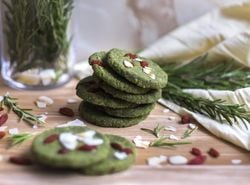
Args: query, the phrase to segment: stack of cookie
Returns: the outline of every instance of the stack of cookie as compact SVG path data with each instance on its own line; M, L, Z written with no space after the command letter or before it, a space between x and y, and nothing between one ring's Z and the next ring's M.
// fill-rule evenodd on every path
M92 67L94 72L94 75L81 80L76 87L78 96L83 99L83 101L79 108L80 115L86 120L96 125L106 127L126 127L134 125L145 119L154 107L157 100L161 97L162 91L161 89L167 85L167 75L157 64L150 60L119 49L113 49L108 52L97 52L90 56L89 63Z
M128 169L135 161L136 154L134 145L128 140L120 136L112 135L105 135L95 131L86 127L69 127L57 128L50 130L48 130L36 136L32 144L32 150L33 162L48 167L72 170L77 170L86 175L100 175L122 171Z

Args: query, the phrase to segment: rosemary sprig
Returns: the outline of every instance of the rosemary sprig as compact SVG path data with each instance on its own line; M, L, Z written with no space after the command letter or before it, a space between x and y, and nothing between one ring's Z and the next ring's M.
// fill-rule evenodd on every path
M32 138L32 134L28 133L19 133L21 134L16 134L11 136L10 139L11 146L14 146L22 143Z
M14 112L20 119L25 121L31 125L41 125L47 123L39 119L41 117L34 115L27 111L31 111L31 109L24 109L18 106L16 100L18 99L16 98L10 97L9 95L5 95L4 97L3 95L3 100L1 102L1 106L5 106L10 110Z
M219 99L215 100L210 100L198 97L195 97L189 94L182 91L179 87L174 84L168 83L167 87L163 90L163 96L164 98L173 102L180 106L184 107L189 110L193 112L199 113L205 115L222 123L227 123L231 125L237 123L239 119L240 120L242 121L246 128L248 128L246 121L250 123L250 112L248 112L244 109L242 105L234 104L226 104L224 100Z
M178 145L182 145L191 144L191 142L170 142L166 141L167 139L167 137L160 137L160 138L155 140L150 143L150 146L153 147L174 147Z
M187 138L192 136L191 135L198 127L193 128L195 129L187 128L183 134L184 135L180 138L185 139Z
M160 137L160 133L162 129L163 131L164 127L165 126L161 126L158 124L153 130L146 128L141 128L141 130L151 134L158 138Z
M189 63L185 65L179 67L177 64L173 63L163 66L163 69L167 72L169 76L168 81L182 89L189 88L211 89L224 90L233 90L250 86L250 68L237 65L234 61L223 61L219 63L215 64L210 64L206 63L207 54L195 59Z

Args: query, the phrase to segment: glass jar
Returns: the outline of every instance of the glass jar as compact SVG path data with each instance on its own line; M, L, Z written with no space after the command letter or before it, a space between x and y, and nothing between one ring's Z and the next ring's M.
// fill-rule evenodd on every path
M70 44L71 40L69 36L69 32L68 27L73 7L73 0L19 0L1 0L1 36L1 74L3 79L6 84L14 88L35 90L48 89L60 86L64 84L70 80L72 76L72 70L73 62L70 50Z

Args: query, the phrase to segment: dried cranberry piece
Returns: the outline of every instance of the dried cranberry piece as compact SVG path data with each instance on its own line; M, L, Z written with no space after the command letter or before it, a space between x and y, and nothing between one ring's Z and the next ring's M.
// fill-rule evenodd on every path
M65 148L62 148L58 150L58 154L63 154L61 155L69 153L69 150Z
M199 155L201 156L197 156L189 161L188 164L191 165L198 165L203 164L206 160L207 157L204 155Z
M117 143L112 143L110 144L113 149L117 150L122 151L123 149L121 145Z
M103 62L100 60L92 60L91 63L91 65L94 65L103 66Z
M133 151L129 148L125 148L120 151L127 153L126 154L128 155L133 153Z
M0 117L0 126L2 126L8 119L8 114L4 113L6 114L2 114Z
M196 156L201 156L202 155L202 151L201 153L200 149L193 147L191 151L189 152L192 154Z
M131 59L136 59L137 57L137 55L132 53L128 53L123 56L128 57Z
M74 114L73 110L67 107L63 107L59 109L59 113L66 116L71 117L75 116L74 115Z
M188 115L182 115L181 118L181 124L187 124L191 122L191 117Z
M54 134L49 136L44 140L44 142L42 143L47 144L51 143L57 140L59 136L58 134Z
M209 149L208 153L211 157L215 158L219 157L220 153L216 150L214 148L210 148L210 151Z
M79 147L78 150L83 151L91 151L96 149L98 147L95 145L85 145L87 144L84 145Z
M32 165L32 161L28 158L20 157L10 157L9 159L9 163L10 162L14 164L23 165Z
M144 67L142 68L147 67L149 66L149 63L146 61L141 61L140 63L141 67Z
M4 131L0 131L0 139L2 139L6 134Z

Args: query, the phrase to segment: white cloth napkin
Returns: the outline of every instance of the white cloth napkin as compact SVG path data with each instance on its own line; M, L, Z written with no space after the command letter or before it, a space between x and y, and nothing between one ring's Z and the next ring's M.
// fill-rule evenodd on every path
M141 52L140 55L149 58L153 59L161 64L175 61L179 63L187 62L205 53L208 53L207 62L219 62L225 59L234 59L242 64L250 67L250 0L247 1L240 1L236 4L224 7L207 14L196 20L175 30ZM161 99L159 102L176 112L182 114L184 113L192 115L199 123L213 134L225 140L250 151L250 123L247 123L248 129L240 121L232 127L227 124L222 124L203 115L192 112L171 102ZM250 112L250 88L245 88L234 91L204 90L199 90L189 89L184 91L195 96L206 98L213 100L218 99L222 99L229 103L241 104L245 104L245 109Z

